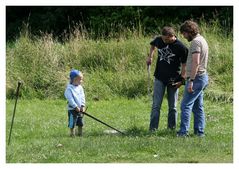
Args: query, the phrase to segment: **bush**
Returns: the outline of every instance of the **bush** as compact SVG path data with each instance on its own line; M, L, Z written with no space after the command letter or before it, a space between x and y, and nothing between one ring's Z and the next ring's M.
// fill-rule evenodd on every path
M20 79L24 82L23 88L21 91L21 97L26 98L63 98L65 87L68 82L69 71L73 68L79 69L84 73L85 77L84 87L88 99L109 99L113 97L125 97L132 98L147 95L147 73L145 61L149 48L149 42L153 39L148 36L144 37L138 32L131 32L126 30L117 38L93 40L88 37L85 30L77 29L72 32L71 38L62 43L53 39L51 34L44 34L40 37L32 36L26 31L13 43L7 43L7 98L12 98L17 84L17 80ZM232 33L225 35L216 22L208 24L201 22L201 27L202 33L208 42L210 50L209 57L209 64L208 68L210 79L210 94L205 94L211 98L227 96L232 98L233 85L232 84L232 68L233 60ZM156 62L156 55L151 71L151 86L153 83L153 72ZM177 35L186 45L190 44L184 40L181 35ZM213 95L213 90L216 91L215 97Z

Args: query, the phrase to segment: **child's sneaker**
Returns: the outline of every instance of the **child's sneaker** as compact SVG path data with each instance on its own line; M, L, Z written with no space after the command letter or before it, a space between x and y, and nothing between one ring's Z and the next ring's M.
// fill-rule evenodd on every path
M78 136L82 137L83 135L83 127L80 127L79 125L78 130Z
M75 129L70 129L70 137L75 137Z
M74 138L75 136L75 134L72 134L71 132L70 137Z

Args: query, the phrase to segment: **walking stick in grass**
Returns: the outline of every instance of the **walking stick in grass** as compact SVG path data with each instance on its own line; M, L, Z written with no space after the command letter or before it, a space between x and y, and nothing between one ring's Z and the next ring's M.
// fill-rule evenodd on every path
M8 143L9 146L11 141L11 136L13 127L14 121L16 110L17 102L18 100L20 87L22 83L21 81L18 81L18 84L16 92L16 97L15 104L13 112L11 124L9 136Z
M151 98L150 85L150 64L147 64L147 68L148 78L148 94L150 100Z

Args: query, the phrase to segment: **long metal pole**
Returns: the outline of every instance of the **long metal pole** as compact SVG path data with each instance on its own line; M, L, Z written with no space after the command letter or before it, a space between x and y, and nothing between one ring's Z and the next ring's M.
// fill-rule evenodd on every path
M150 100L151 98L150 85L150 64L147 65L148 79L148 94Z
M8 145L10 145L11 140L11 136L14 122L16 109L17 103L18 100L20 87L22 83L21 81L18 81L18 84L16 94L16 98L13 114L11 124L10 133L9 134Z
M111 126L100 120L89 114L85 112L83 112L83 114L101 123L102 124L103 124L108 127L114 130L115 130L120 133L124 135L126 133L124 133L117 129Z

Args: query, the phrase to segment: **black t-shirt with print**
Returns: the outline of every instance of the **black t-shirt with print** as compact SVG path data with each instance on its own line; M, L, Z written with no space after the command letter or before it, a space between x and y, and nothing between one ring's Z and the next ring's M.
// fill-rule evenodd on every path
M181 63L186 63L188 51L187 47L183 45L183 43L177 39L176 40L176 41L171 44L165 44L162 39L161 37L157 37L149 44L158 48L158 57L154 74L155 78L162 81L166 86L168 84L170 80L179 78L180 72Z

